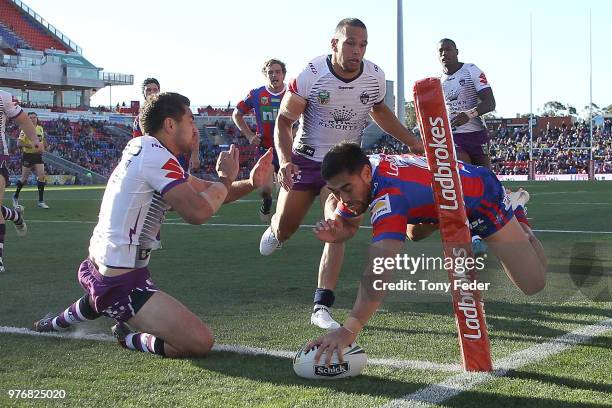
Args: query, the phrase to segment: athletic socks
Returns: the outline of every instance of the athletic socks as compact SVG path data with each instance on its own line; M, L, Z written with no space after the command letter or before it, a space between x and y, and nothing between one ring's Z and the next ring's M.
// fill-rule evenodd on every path
M317 305L323 305L329 308L332 307L335 300L335 296L333 291L328 289L317 288L315 291L314 297L315 309Z
M129 333L123 340L119 340L119 343L126 349L155 354L165 357L164 342L162 339L158 338L151 334L147 333Z
M39 198L39 202L44 202L44 191L46 184L46 182L37 181L37 185Z
M261 212L265 214L269 214L271 210L273 202L272 196L265 196L264 198L263 196L262 203Z
M1 206L1 210L2 216L5 220L9 220L15 222L15 224L20 224L24 221L23 220L21 212L18 211L14 209L9 208L5 206ZM4 233L1 234L4 235Z
M55 330L62 330L66 329L72 325L87 320L93 320L101 316L101 314L95 311L91 306L89 302L89 295L85 295L78 300L64 311L54 318L52 320L52 325Z
M0 224L0 262L3 257L3 249L5 236L6 226L3 222L3 224Z
M14 198L17 199L19 198L19 195L21 190L24 186L20 179L16 184L16 190L14 194Z

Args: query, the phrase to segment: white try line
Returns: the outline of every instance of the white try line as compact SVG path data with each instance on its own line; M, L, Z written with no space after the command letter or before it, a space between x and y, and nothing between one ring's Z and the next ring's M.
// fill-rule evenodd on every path
M428 386L382 406L385 408L408 407L424 407L439 404L464 392L506 375L511 371L543 360L560 353L574 346L586 343L595 337L602 335L612 330L612 319L607 319L585 327L517 352L494 362L494 371L487 373L461 373L453 376L439 383Z
M612 231L594 231L572 230L542 229L534 229L533 232L544 233L561 233L584 234L612 234ZM264 229L267 228L267 224L243 224L221 223L208 223L200 225L206 227L228 227L251 228L260 228ZM96 224L98 221L74 220L39 220L35 219L31 220L25 219L29 223L63 223L86 224ZM190 226L192 225L184 222L164 222L164 225L171 225ZM299 227L302 228L314 228L316 225L304 224ZM372 229L372 226L360 226L360 229Z
M412 360L406 360L375 358L368 358L368 364L399 369L411 369L431 371L454 372L458 372L462 371L462 367L458 364L453 364L437 363L428 361ZM117 342L113 336L105 334L88 334L81 331L77 331L61 333L43 333L35 332L29 329L23 328L4 326L0 326L0 334L10 334L47 337L66 339L86 340L108 342ZM212 351L219 352L226 352L238 354L255 356L259 355L291 359L295 356L296 352L238 345L224 344L215 344Z

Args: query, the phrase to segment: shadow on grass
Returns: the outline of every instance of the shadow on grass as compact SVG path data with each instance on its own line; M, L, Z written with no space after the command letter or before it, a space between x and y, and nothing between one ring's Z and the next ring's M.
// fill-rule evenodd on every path
M533 408L602 408L611 406L605 403L591 403L566 401L552 397L545 398L541 397L514 396L495 394L486 392L468 391L463 393L459 396L444 402L444 407L456 407L483 406L501 408L508 408L513 407L522 408L526 407Z
M541 373L537 373L511 370L508 374L507 377L514 379L520 379L540 382L550 384L554 384L571 388L572 389L576 389L606 393L612 396L612 384L609 383L605 384L592 382L559 376L552 375Z
M278 385L328 389L349 394L364 395L379 397L398 398L428 385L428 383L403 381L367 375L361 375L353 378L333 380L309 380L298 377L294 372L291 359L261 355L252 356L248 355L239 355L223 352L214 352L209 356L203 359L194 359L190 362L201 369L214 371L224 375Z

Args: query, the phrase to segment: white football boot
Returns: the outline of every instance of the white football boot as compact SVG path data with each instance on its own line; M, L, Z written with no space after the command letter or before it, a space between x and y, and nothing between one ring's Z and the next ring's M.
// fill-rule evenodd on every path
M311 316L311 324L327 330L334 330L340 328L340 324L332 318L328 307L323 305L317 304L314 306L314 310Z
M15 208L15 211L19 212L21 215L21 223L18 223L14 222L14 226L17 234L20 237L24 237L27 233L27 225L23 216L23 207L19 206Z
M525 190L521 188L515 192L511 192L507 189L507 194L510 200L513 210L515 210L519 205L525 208L530 198L529 193Z
M270 255L278 249L282 247L282 243L280 243L274 234L270 225L263 234L260 241L260 253L265 256Z

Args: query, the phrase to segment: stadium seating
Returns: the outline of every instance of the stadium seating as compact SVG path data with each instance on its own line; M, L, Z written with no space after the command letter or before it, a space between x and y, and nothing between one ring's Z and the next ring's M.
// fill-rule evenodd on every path
M20 48L23 49L31 49L32 47L20 37L18 36L2 23L0 21L0 37L13 48L16 49Z
M29 16L21 12L13 3L8 0L0 0L0 22L4 23L5 31L10 30L12 36L17 37L21 41L28 44L33 49L43 51L49 49L54 49L62 51L71 51L64 44L49 33Z

